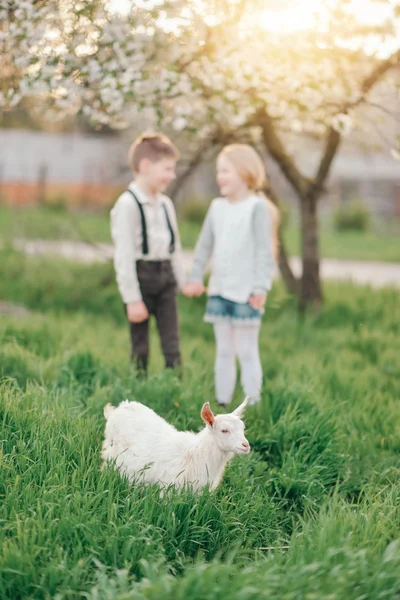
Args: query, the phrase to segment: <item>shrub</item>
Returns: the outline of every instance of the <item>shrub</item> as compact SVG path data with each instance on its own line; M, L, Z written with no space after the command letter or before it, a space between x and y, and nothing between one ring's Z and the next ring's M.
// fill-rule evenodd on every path
M352 200L351 202L339 206L334 213L333 218L334 228L338 231L365 231L369 228L370 222L370 211L360 200Z
M68 212L68 199L62 195L58 195L54 197L46 197L41 200L41 205L45 208L51 213L64 213Z

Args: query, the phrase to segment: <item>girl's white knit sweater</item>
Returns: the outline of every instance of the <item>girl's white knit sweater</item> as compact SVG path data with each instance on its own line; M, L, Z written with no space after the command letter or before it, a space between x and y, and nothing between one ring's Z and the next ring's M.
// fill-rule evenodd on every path
M272 238L271 221L267 204L262 196L253 194L242 200L233 203L225 198L217 198L212 201L204 222L195 250L195 255L190 277L191 281L202 281L205 268L210 257L213 257L212 273L208 287L208 295L217 295L238 303L246 303L251 295L267 293L271 286L275 265L272 253Z

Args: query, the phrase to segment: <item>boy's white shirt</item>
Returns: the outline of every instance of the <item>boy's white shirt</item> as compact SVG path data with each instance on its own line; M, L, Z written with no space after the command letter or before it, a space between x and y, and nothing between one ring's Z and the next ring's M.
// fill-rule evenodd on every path
M151 201L145 193L133 181L127 187L133 191L142 205L146 221L149 252L145 257L142 252L142 227L139 209L135 200L129 192L125 191L119 197L110 213L111 225L111 234L114 245L114 264L118 287L124 303L132 303L142 300L136 269L136 260L150 261L171 260L173 270L179 289L185 284L185 278L180 239L177 222L175 208L170 198L162 194L158 194L155 201ZM170 222L175 234L175 251L171 254L169 250L171 238L163 206L167 209Z

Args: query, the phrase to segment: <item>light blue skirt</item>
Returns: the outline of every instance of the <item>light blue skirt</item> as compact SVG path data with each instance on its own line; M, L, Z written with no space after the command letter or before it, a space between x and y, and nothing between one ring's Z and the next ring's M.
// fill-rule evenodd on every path
M233 324L250 325L259 325L262 317L262 310L255 309L248 303L239 303L228 300L220 296L209 296L204 317L204 321L212 324L222 322L232 322Z

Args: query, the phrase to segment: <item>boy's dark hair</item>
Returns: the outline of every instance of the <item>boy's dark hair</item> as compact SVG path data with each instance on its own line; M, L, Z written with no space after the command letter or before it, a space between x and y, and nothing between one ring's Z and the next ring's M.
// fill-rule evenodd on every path
M180 156L179 151L169 138L162 134L144 134L134 141L130 148L128 156L128 162L131 169L134 173L138 173L141 160L146 158L152 162L157 162L164 158L171 158L175 160L178 160Z

